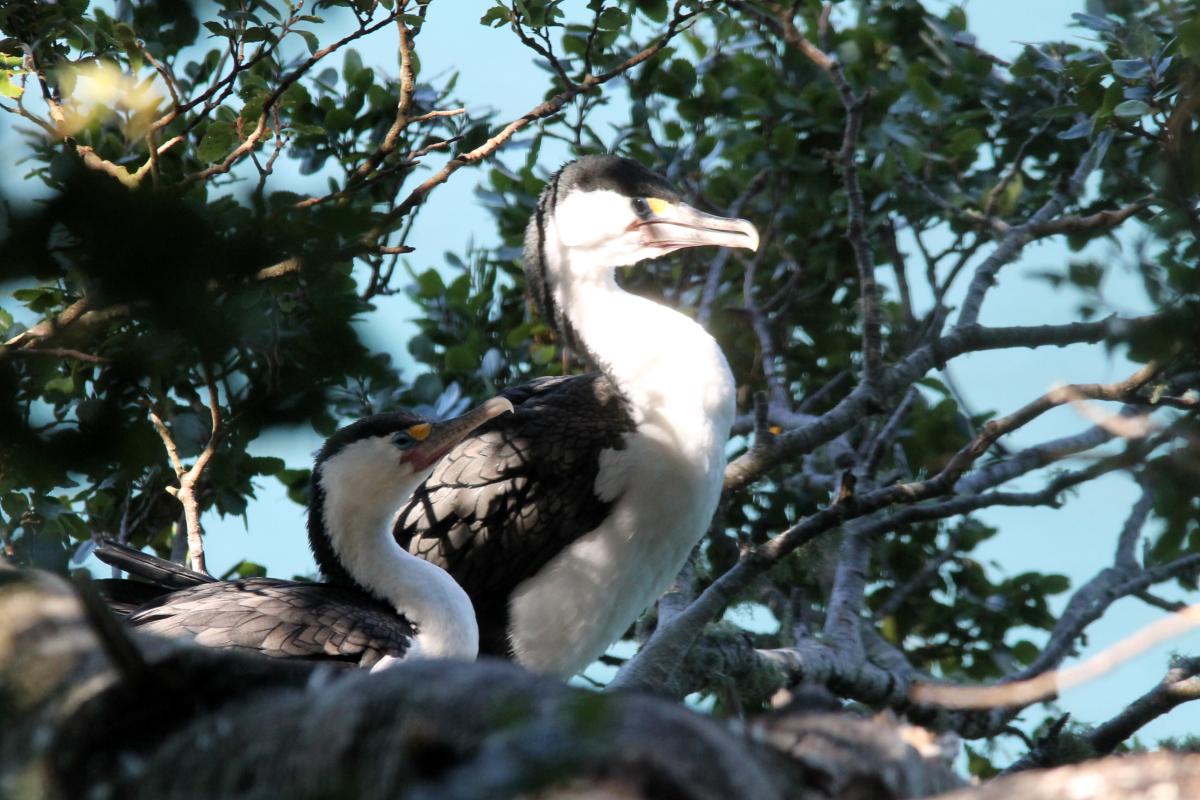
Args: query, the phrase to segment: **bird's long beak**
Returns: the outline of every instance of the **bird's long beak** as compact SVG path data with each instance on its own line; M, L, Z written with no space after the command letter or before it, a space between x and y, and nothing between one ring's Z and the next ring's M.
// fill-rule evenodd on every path
M512 402L502 397L494 397L479 406L453 419L432 423L432 429L428 435L420 444L420 452L413 454L412 462L415 470L421 470L437 462L478 427L495 417L513 410Z
M638 221L637 226L643 237L643 244L649 247L660 248L664 254L678 249L707 245L744 248L757 251L759 243L759 233L752 223L743 219L722 217L705 213L683 203L674 203L659 199L650 199L648 202L652 213L646 219Z

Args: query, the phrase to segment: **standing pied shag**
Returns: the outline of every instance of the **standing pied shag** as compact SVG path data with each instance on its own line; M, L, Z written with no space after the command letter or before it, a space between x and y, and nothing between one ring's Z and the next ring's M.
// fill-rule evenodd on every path
M446 569L471 596L480 626L481 652L512 657L533 670L564 675L576 673L601 654L672 581L711 521L721 491L727 438L735 411L735 384L719 345L702 327L683 314L620 289L615 268L701 244L757 249L758 233L749 221L707 215L687 206L667 181L627 158L585 157L558 171L542 193L526 233L524 257L528 287L542 315L596 372L578 376L543 379L504 392L516 410L478 430L444 458L398 516L394 534L402 547Z
M478 630L470 598L440 567L402 551L390 536L396 512L442 456L483 423L513 409L508 399L496 398L453 420L431 423L406 412L382 414L360 420L334 433L319 451L312 474L308 526L310 545L327 584L260 578L221 582L172 570L160 576L184 583L198 579L206 582L166 594L128 614L128 623L154 633L191 638L205 646L248 650L272 656L343 661L368 667L407 656L473 659L478 653ZM96 550L101 559L139 574L152 574L158 559L107 543Z

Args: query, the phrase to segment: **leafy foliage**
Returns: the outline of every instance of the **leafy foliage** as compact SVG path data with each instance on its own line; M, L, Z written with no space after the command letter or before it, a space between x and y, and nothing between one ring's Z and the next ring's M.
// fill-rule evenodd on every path
M7 3L0 11L0 91L11 119L24 118L28 177L51 189L51 200L35 207L11 200L0 261L11 296L0 313L0 538L14 560L66 571L72 555L95 535L116 536L168 555L182 538L177 502L163 491L175 479L149 411L165 420L184 460L200 452L212 433L204 386L218 390L224 434L202 485L201 507L239 516L254 498L256 480L275 475L301 503L306 474L245 450L270 425L304 421L328 435L340 420L399 404L446 414L503 386L577 367L526 305L519 257L526 221L552 164L543 153L619 151L667 173L699 206L736 210L766 233L754 261L693 251L622 276L628 288L698 313L728 354L748 420L756 393L781 389L805 415L828 411L846 391L821 392L861 369L860 283L846 229L850 200L837 162L847 116L837 90L818 66L778 35L778 23L759 5L590 0L584 12L558 0L496 2L478 20L498 36L522 35L546 70L545 102L621 65L666 31L679 34L628 74L622 95L593 85L500 156L490 161L476 194L493 213L501 247L446 255L444 265L422 269L403 256L430 186L418 165L459 164L503 131L504 121L456 112L456 79L422 76L418 51L429 2L322 2L308 14L292 3L232 0L197 6L175 0L121 3L119 16L80 1ZM907 0L840 4L831 28L819 2L800 3L796 23L838 59L848 83L865 95L859 172L875 262L898 278L883 299L884 358L892 363L938 335L956 290L997 240L1059 195L1098 136L1115 137L1074 217L1094 222L1058 230L1077 252L1131 218L1142 240L1135 261L1152 300L1171 315L1131 337L1132 358L1169 357L1174 377L1198 370L1198 247L1200 24L1193 3L1092 2L1073 18L1083 37L1028 46L1011 65L978 49L964 10ZM921 671L955 679L994 680L1032 663L1055 620L1048 599L1071 587L1057 574L1000 575L971 556L996 530L968 516L902 525L876 547L867 576L867 612L887 608L879 629ZM735 560L739 545L762 542L830 502L841 474L871 447L887 415L876 415L802 461L773 468L752 490L729 498L699 563L701 590ZM879 464L880 485L938 472L991 416L966 410L948 386L928 377ZM1195 449L1157 452L1145 467L1159 524L1143 566L1164 566L1200 548ZM835 558L830 545L814 545L776 569L752 597L785 623L824 610ZM382 296L404 292L418 312L402 379L392 358L365 345L354 323ZM1094 291L1114 265L1085 256L1042 277L1082 291L1085 318L1101 311ZM363 36L398 36L401 71L365 62L352 45ZM289 189L283 166L328 178L326 194L305 197ZM911 299L907 282L924 272L932 302L925 309ZM792 644L792 625L755 639L760 648ZM593 123L598 109L626 104L613 130ZM1200 435L1194 415L1175 421L1193 440ZM1160 393L1176 397L1188 387L1165 378ZM261 566L243 562L229 574L260 575ZM973 751L972 770L987 773L987 758ZM745 419L732 447L749 446ZM1175 576L1194 590L1197 571ZM767 379L772 359L782 386Z

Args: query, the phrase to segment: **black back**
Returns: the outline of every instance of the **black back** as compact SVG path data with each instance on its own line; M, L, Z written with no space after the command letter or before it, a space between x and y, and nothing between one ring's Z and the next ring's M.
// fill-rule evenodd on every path
M411 552L444 568L464 587L473 602L480 625L480 653L507 656L508 600L515 588L576 539L597 527L613 504L594 495L594 487L602 450L624 448L624 436L635 428L625 400L604 375L596 374L540 379L505 392L515 411L489 421L447 455L401 511L394 530L397 542Z

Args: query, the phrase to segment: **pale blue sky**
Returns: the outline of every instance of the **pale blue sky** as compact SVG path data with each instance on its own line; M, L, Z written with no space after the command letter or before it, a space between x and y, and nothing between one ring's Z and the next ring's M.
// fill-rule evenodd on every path
M1116 475L1090 484L1062 509L1009 509L988 511L980 516L1003 530L977 552L1001 575L1033 570L1065 572L1076 581L1086 579L1110 562L1116 534L1136 492L1128 479ZM481 28L476 20L490 2L434 3L419 44L425 77L459 69L458 94L472 111L494 107L502 120L515 117L541 101L546 78L508 31ZM1077 346L1050 351L982 354L954 361L950 370L975 409L1012 410L1059 381L1105 381L1126 375L1132 367L1122 358L1106 356L1100 347ZM277 481L262 481L258 501L250 506L245 527L240 519L221 520L212 512L205 517L210 567L219 571L243 557L267 564L275 576L314 571L305 543L302 509L288 501ZM445 251L462 252L469 239L486 246L497 243L490 215L476 203L471 191L484 172L464 170L433 193L410 242L419 249L410 258L415 267L439 266ZM1020 51L1021 43L1081 36L1086 32L1068 26L1071 12L1082 10L1083 0L978 0L967 4L972 30L985 48L1010 59ZM1032 324L1074 320L1075 296L1050 292L1042 282L1016 278L1041 268L1062 266L1070 256L1061 242L1047 242L1030 247L1020 262L1006 268L1005 279L989 298L980 321L995 324ZM1171 649L1200 655L1200 633L1158 648L1091 685L1067 693L1060 705L1082 721L1101 721L1159 681ZM389 352L403 367L413 311L403 298L383 298L361 329L374 348ZM1089 652L1117 640L1160 615L1135 601L1123 601L1089 630ZM271 431L254 444L254 453L284 456L291 467L307 464L320 439L306 428ZM1088 426L1074 411L1062 408L1022 430L1008 441L1010 447L1024 446ZM1147 308L1143 291L1136 277L1116 271L1105 280L1104 293L1113 309L1135 314ZM1145 740L1195 731L1200 723L1200 708L1185 706L1143 730ZM360 47L364 60L395 74L395 50L389 32ZM13 139L0 120L0 158L10 161ZM541 159L547 170L557 167L565 155L546 146ZM1097 245L1093 252L1107 258L1112 245ZM5 185L15 177L9 162L3 168Z

